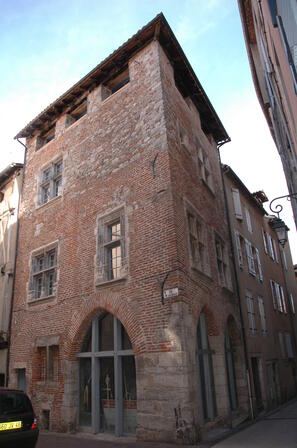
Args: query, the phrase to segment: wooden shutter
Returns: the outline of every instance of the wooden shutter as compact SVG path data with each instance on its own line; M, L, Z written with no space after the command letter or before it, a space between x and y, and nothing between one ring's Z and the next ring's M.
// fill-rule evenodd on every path
M235 238L237 251L238 259L239 264L240 268L243 268L243 256L242 252L240 239L240 235L238 231L235 231Z
M283 288L284 287L280 286L280 292L282 304L283 312L286 313L287 313L287 309L286 306L284 293Z
M251 233L252 233L252 226L250 214L248 209L246 207L245 209L246 219L248 231Z
M234 208L236 218L242 220L242 211L240 199L239 190L237 189L232 188L232 192Z
M277 248L275 240L271 240L273 241L273 245L274 253L275 260L278 264L278 257Z
M256 248L255 247L257 261L258 267L259 279L262 283L263 279L263 275L261 263L258 249Z
M267 244L266 239L266 233L264 229L262 227L262 233L264 248L266 254L268 254Z

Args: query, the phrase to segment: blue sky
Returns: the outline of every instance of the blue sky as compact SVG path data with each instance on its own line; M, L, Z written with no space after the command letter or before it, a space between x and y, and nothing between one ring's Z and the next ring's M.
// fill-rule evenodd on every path
M141 0L115 0L111 2L100 0L0 0L1 11L0 20L0 121L3 125L0 171L11 161L22 161L22 147L12 139L14 135L42 110L154 17L162 11L180 43L196 74L233 141L221 149L222 161L230 165L252 192L263 188L270 199L287 193L282 167L254 92L237 4L236 0ZM291 250L297 263L297 239L290 208L286 206L284 218L291 229Z

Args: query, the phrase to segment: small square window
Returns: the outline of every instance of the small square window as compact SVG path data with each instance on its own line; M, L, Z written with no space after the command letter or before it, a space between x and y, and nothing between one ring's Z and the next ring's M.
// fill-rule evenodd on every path
M41 181L39 186L40 194L40 202L39 200L40 205L44 204L48 202L52 199L61 195L62 193L62 181L63 163L62 159L57 162L52 164L44 170L41 173L40 177Z

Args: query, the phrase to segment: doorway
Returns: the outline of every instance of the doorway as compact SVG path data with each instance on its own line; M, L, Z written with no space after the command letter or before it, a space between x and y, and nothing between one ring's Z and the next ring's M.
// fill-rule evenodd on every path
M136 390L136 374L134 354L130 340L121 322L110 313L94 319L85 337L81 351L78 355L80 365L79 372L79 426L88 427L94 433L102 432L113 433L118 436L136 432L137 401Z

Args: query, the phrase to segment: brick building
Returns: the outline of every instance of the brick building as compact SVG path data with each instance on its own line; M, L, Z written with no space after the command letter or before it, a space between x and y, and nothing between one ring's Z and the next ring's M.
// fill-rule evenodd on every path
M238 0L239 7L251 70L257 95L281 159L287 183L289 194L295 194L291 201L296 226L297 228L297 5L296 0Z
M283 247L279 244L273 225L276 217L267 215L262 204L268 200L263 192L251 194L238 177L229 166L224 165L223 169L230 223L233 243L236 272L239 288L239 293L248 358L249 373L254 416L264 410L268 410L296 395L297 389L296 362L296 306L297 290L289 243Z
M7 379L8 357L9 338L10 340L9 330L12 306L13 289L15 262L17 235L17 222L19 201L21 185L22 164L14 163L7 166L4 170L0 172L0 386L4 386Z
M43 426L58 431L112 432L116 434L134 433L140 439L194 442L201 432L217 424L229 422L240 414L249 411L238 302L236 298L218 152L218 146L230 140L163 15L160 14L27 125L16 137L26 139L26 160L20 216L20 230L14 303L10 368L10 386L16 386L19 370L25 369L27 388Z

